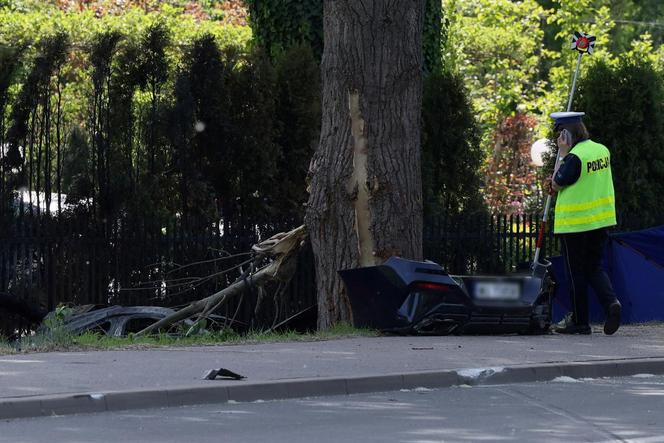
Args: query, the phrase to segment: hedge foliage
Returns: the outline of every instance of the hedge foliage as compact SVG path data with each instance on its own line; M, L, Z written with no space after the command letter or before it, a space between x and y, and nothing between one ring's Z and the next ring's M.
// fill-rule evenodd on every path
M584 119L593 140L605 144L610 150L616 197L616 203L622 229L640 229L664 222L664 207L661 203L662 185L664 181L664 80L661 72L654 67L652 62L639 57L626 57L617 63L611 63L601 60L591 66L579 85L578 95L575 105L577 109L583 109L587 115Z
M196 24L178 16L174 11L164 7L161 14L145 14L133 9L122 17L108 16L98 19L89 13L71 14L54 11L52 15L1 11L0 45L0 94L3 201L10 205L12 191L22 189L40 193L28 206L31 212L42 212L56 201L62 213L85 211L111 223L148 217L154 220L167 220L176 216L195 224L223 218L227 232L248 229L270 219L300 218L306 198L305 174L317 139L319 120L319 69L311 48L296 45L271 58L259 49L251 49L249 29Z
M481 176L481 168L483 161L483 154L479 145L479 130L469 98L461 77L456 74L439 72L431 75L425 80L423 97L422 118L422 162L423 192L426 205L424 210L428 213L439 213L456 214L480 209L483 205L480 189L482 185Z
M0 8L0 44L9 45L16 45L24 42L33 43L41 37L56 32L64 32L70 36L74 46L88 46L93 37L101 32L112 31L120 32L129 38L137 38L149 27L158 21L163 22L171 35L175 45L185 45L201 35L208 34L214 35L219 45L223 47L231 45L246 48L252 36L250 28L246 26L224 26L212 21L198 21L191 15L183 14L180 8L164 4L158 13L146 13L138 8L131 8L121 15L105 15L99 19L91 9L80 12L68 12L55 8L40 10L19 11L8 8Z
M323 0L244 0L250 12L250 20L256 43L266 49L269 53L275 54L295 45L308 44L318 59L322 56L323 48Z

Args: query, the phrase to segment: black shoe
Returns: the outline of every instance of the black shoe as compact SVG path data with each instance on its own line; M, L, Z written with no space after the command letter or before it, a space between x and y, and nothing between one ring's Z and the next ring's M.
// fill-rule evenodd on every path
M607 317L604 326L604 333L607 335L611 335L615 333L619 328L621 321L621 304L616 300L610 304L607 310Z
M568 324L563 327L558 327L554 328L554 332L561 334L575 334L590 335L592 331L590 325L584 325Z

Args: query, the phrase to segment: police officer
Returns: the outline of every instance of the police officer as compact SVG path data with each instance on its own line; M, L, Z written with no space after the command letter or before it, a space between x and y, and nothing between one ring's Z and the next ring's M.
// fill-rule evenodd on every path
M556 332L566 334L590 334L587 288L591 285L606 313L604 333L610 335L618 330L621 320L621 307L611 283L601 266L601 256L608 237L607 228L616 225L615 200L611 169L610 152L605 146L590 140L587 129L582 121L583 112L557 112L550 115L555 121L555 129L561 161L552 178L551 185L553 191L558 193L555 209L554 233L561 239L564 259L570 279L570 288L573 307L571 318L554 328Z

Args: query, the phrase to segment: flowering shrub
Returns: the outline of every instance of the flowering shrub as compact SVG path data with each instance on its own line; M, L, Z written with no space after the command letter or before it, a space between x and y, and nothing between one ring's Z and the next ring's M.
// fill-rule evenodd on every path
M485 198L489 207L494 213L513 214L522 214L533 198L537 197L537 172L535 166L531 164L530 149L535 135L536 119L526 114L518 113L503 120L494 133L493 140L493 153L487 164L485 174L486 181Z

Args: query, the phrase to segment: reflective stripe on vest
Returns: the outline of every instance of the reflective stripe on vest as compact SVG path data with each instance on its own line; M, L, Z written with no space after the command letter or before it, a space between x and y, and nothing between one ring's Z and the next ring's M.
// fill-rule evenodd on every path
M576 183L562 189L558 195L555 210L554 230L556 234L565 233L582 232L616 225L615 206L615 198L610 163L610 154L606 146L587 140L577 144L571 151L581 160L582 167L580 176Z

